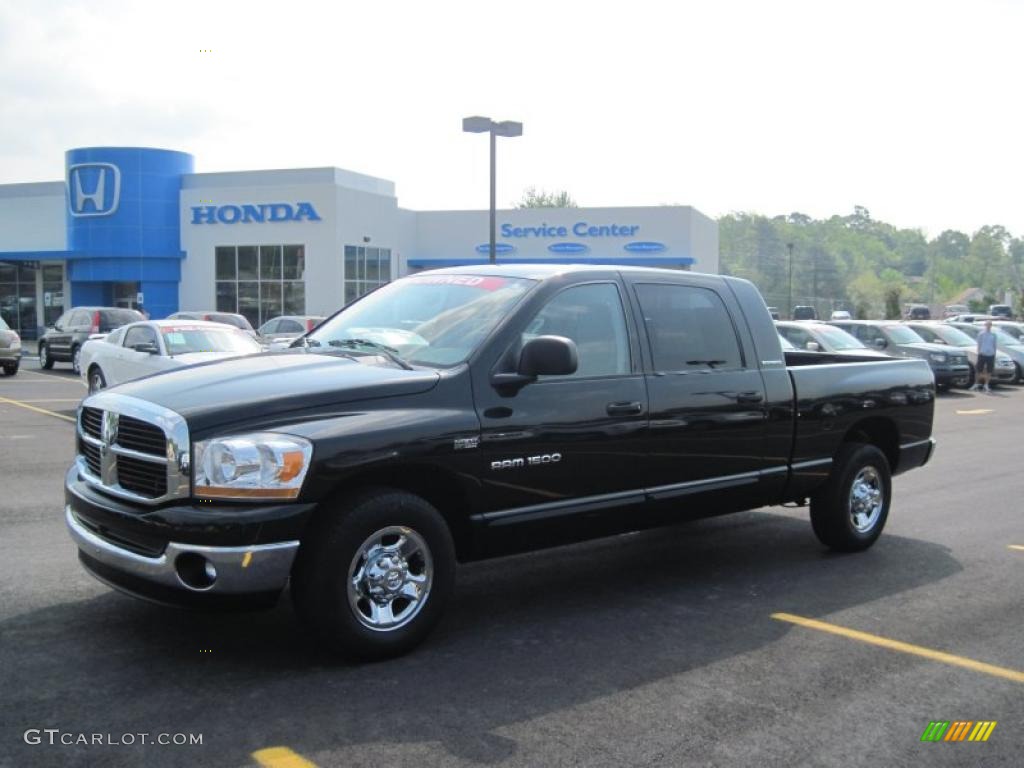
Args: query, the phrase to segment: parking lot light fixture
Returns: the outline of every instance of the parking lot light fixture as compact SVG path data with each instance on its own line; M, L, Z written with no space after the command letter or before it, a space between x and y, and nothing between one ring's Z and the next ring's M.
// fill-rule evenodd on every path
M489 263L496 264L496 137L517 137L522 135L523 127L522 122L508 121L496 122L487 117L477 116L463 118L463 131L474 133L489 133L490 162L489 185Z

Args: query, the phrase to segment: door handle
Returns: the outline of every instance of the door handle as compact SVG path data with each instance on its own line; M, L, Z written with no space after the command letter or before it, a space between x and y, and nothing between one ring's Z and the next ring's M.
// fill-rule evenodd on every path
M764 395L759 391L737 392L735 398L738 403L759 403L763 401Z
M615 403L609 403L606 408L607 414L611 416L636 415L641 413L643 407L641 402L617 402Z

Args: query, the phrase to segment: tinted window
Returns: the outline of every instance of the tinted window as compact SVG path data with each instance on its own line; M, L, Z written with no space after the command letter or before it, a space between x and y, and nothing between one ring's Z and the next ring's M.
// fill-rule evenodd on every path
M630 370L629 341L622 304L617 287L609 282L572 287L559 293L545 305L528 325L522 337L524 342L536 336L555 335L571 339L576 343L579 362L575 377L585 377L628 374Z
M643 314L652 351L654 368L658 371L690 371L710 368L716 370L743 368L743 360L734 326L722 299L713 290L691 286L642 284L637 286L637 294Z
M259 328L259 333L263 335L275 333L280 321L278 319L274 319L269 321Z
M148 326L143 325L129 328L125 334L124 343L124 347L131 348L139 344L157 344L156 333Z
M135 310L125 309L113 309L100 312L100 332L108 332L123 325L145 319L141 313Z
M75 310L71 315L67 322L67 327L74 328L90 325L90 313L84 310Z
M295 320L289 319L280 319L276 333L302 333L306 330L301 323Z

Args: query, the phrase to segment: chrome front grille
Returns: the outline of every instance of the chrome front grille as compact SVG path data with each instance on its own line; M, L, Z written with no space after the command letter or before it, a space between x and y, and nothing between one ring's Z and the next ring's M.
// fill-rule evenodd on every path
M188 496L190 489L190 449L187 425L184 419L173 411L137 398L109 392L101 392L86 399L78 413L78 453L77 464L80 477L102 492L116 497L147 504L155 504Z

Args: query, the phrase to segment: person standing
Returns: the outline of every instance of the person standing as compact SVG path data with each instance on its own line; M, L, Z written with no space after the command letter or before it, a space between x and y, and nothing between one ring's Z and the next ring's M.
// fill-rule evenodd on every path
M985 321L984 328L977 336L977 351L978 355L977 380L972 390L976 391L983 388L984 392L991 392L989 382L992 376L997 348L997 339L992 330L992 321Z

